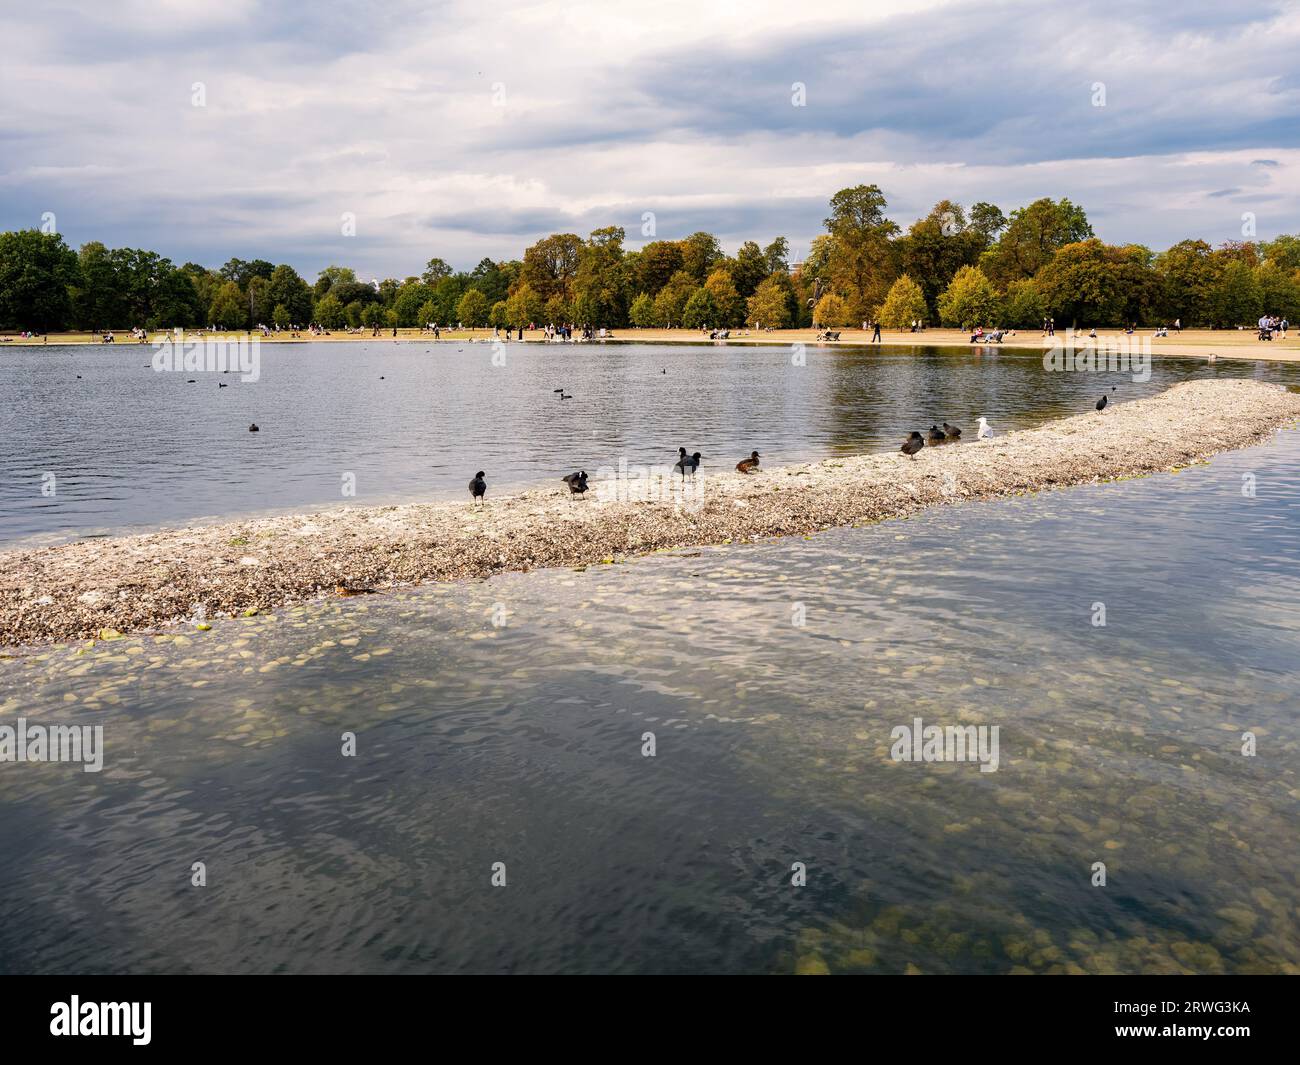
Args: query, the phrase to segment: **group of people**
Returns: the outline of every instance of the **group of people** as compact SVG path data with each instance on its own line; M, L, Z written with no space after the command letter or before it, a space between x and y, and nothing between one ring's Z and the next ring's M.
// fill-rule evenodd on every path
M1285 341L1289 326L1289 320L1284 317L1264 315L1257 321L1258 333L1258 339L1271 341L1277 333Z

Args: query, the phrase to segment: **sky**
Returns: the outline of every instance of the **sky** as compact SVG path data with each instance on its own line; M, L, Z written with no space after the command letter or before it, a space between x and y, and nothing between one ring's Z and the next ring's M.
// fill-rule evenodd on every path
M466 270L483 258L516 258L541 235L622 225L630 248L706 229L728 249L784 234L798 259L819 232L836 189L878 183L903 228L941 199L994 202L1008 212L1041 196L1068 197L1085 208L1100 238L1162 249L1181 239L1242 240L1251 216L1259 240L1300 228L1300 2L881 0L733 0L574 0L562 3L197 0L52 0L39 4L0 0L0 230L53 225L74 248L93 239L216 267L231 257L290 263L311 280L327 264L351 266L367 279L416 275L433 255Z

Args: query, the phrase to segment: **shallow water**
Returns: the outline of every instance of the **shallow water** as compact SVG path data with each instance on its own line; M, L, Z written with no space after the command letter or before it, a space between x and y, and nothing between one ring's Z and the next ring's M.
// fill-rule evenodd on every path
M0 352L0 543L49 542L228 515L351 503L376 504L443 496L461 499L475 470L485 469L491 493L557 479L576 469L674 463L679 445L704 453L704 470L727 469L755 448L768 466L895 446L909 431L947 420L971 432L982 414L1001 432L1089 409L1103 390L1119 400L1147 395L1193 376L1249 376L1300 384L1300 365L1159 360L1149 381L1137 385L1130 374L1047 373L1035 352L973 348L856 348L808 345L805 366L792 366L790 346L509 344L504 367L493 367L491 343L351 342L264 345L256 383L213 372L154 373L151 345L20 348ZM575 398L561 401L552 390L562 386ZM342 495L347 473L356 495ZM41 491L53 473L54 495Z
M1298 644L1300 623L1300 432L1284 431L1272 443L1173 474L1002 501L938 508L911 519L796 538L322 603L159 642L145 636L0 662L0 722L103 723L108 752L102 774L63 765L0 764L0 963L4 971L728 972L1295 971L1300 967ZM891 761L890 730L919 716L927 723L999 726L1000 768ZM207 863L207 887L189 885L193 862ZM357 734L357 757L340 756L342 732ZM791 887L791 863L807 863L807 886ZM507 886L490 885L494 862L506 863ZM1107 886L1091 886L1096 861L1107 863ZM1240 754L1246 730L1256 735L1257 756ZM1243 474L1255 475L1256 498L1242 497ZM641 755L646 731L656 734L656 756Z

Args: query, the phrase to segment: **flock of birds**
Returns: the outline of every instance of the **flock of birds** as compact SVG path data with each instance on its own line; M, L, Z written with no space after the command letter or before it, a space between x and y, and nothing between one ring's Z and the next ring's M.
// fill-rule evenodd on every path
M945 421L941 426L933 423L927 434L913 430L901 446L900 452L914 460L917 454L926 447L961 442L962 429ZM703 457L699 451L688 454L685 447L679 447L677 460L673 468L684 479L689 475L694 478ZM588 473L580 469L560 479L569 487L570 497L584 495L588 490ZM487 484L484 471L480 470L469 483L469 491L474 502L485 502ZM735 469L742 474L755 474L760 469L760 453L755 449L750 455L737 463ZM977 440L992 439L993 432L986 418L982 416L978 418ZM1108 406L1108 395L1102 395L1094 405L1098 413ZM561 399L573 398L562 389L554 389ZM250 426L250 431L256 431L257 426Z

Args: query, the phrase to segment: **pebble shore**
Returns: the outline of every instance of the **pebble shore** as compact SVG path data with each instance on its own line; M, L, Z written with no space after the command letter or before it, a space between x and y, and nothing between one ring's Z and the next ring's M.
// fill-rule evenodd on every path
M1250 379L1180 383L1155 397L1124 403L979 442L972 423L959 443L926 448L913 460L893 451L738 474L722 456L707 456L694 485L683 492L679 478L593 476L587 497L574 501L558 478L554 486L498 497L489 489L486 506L449 502L381 507L348 506L309 514L261 518L0 553L0 647L113 636L246 615L325 596L359 594L401 585L488 577L501 572L610 563L660 550L798 535L914 514L925 507L1175 470L1225 451L1259 443L1300 419L1300 395Z

